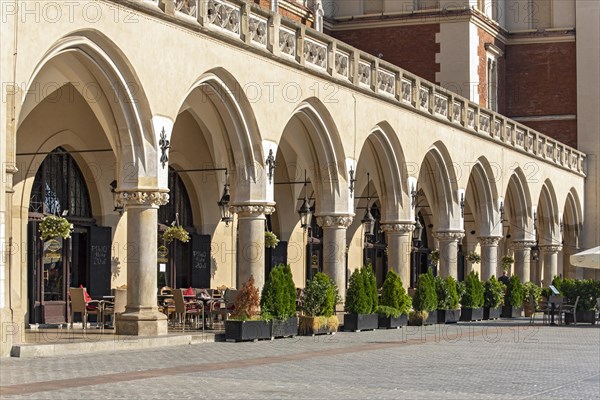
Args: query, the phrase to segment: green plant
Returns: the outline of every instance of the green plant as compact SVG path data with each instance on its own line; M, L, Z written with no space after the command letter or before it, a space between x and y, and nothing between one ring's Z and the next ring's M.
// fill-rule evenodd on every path
M428 319L429 313L426 311L410 311L409 316L409 321L410 325L416 326L417 325L423 325L424 321Z
M491 276L489 280L484 283L484 307L491 308L497 308L503 303L505 285L501 282L497 280L495 276Z
M461 304L463 308L478 308L483 307L484 303L484 284L480 281L478 273L472 270L467 276L465 280L465 290L463 295L461 298Z
M517 308L522 307L524 299L524 293L523 286L520 279L517 275L513 275L510 279L506 289L505 300L505 305L510 305Z
M566 301L570 304L574 304L576 300L577 296L579 296L579 300L577 309L583 311L591 311L595 309L596 303L596 299L600 297L600 281L586 279L582 280L568 279L561 279L560 283L560 291L563 296L566 297Z
M369 313L374 313L378 306L379 298L377 287L376 278L372 268L371 264L367 264L367 265L363 267L361 272L363 276L365 284L365 290L368 298L368 302L370 307Z
M376 285L374 283L374 275L370 269L371 268L362 267L364 268L356 269L351 275L348 289L346 295L345 311L358 314L370 314L377 308L377 302L374 303L373 296L373 290L376 297L377 295Z
M473 251L472 251L467 254L466 259L472 264L479 264L481 261L481 257L477 252Z
M505 271L509 271L511 267L514 262L514 258L512 256L506 255L501 258L501 265L503 270Z
M189 233L182 226L171 225L167 229L163 234L163 238L166 243L170 243L174 240L178 240L184 243L189 242L190 238Z
M322 316L329 317L333 315L338 295L338 290L335 284L326 274L319 272L308 282L304 290L303 310L306 316Z
M387 306L381 305L379 305L376 310L376 313L380 315L380 316L397 318L401 315L403 314L399 309Z
M429 253L428 257L431 262L434 266L437 266L438 263L440 258L440 253L439 249L434 249Z
M421 274L418 279L417 286L413 299L413 308L417 311L432 311L437 309L437 299L435 281L431 269L427 272L429 273Z
M261 302L261 316L265 319L270 319L274 318L284 320L292 317L296 315L296 291L292 276L291 267L288 265L281 264L272 269L262 291Z
M408 314L411 308L412 302L405 290L401 278L394 271L390 270L387 275L382 288L382 294L380 306L389 307L396 309L402 314Z
M435 279L435 284L437 300L437 310L454 310L458 308L459 298L456 287L456 281L451 275L445 279L438 275Z
M541 297L547 299L549 299L550 296L554 294L553 293L552 290L548 287L543 287L541 291Z
M40 222L39 227L39 231L43 240L46 240L50 238L59 237L66 239L70 238L73 229L73 225L66 219L62 217L54 215L48 215L43 218Z
M542 295L542 288L532 282L527 282L523 285L524 295L524 301L529 302L532 296L533 296L537 304L538 303L539 303L541 299Z
M254 285L254 279L252 275L241 289L236 299L234 310L232 314L232 319L244 320L253 319L257 317L259 306L259 291Z
M275 249L278 244L280 240L278 238L274 233L269 231L265 231L265 247Z

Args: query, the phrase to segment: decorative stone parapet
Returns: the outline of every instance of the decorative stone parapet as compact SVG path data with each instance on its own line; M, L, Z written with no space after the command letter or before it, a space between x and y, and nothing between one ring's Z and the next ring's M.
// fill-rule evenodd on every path
M168 204L169 200L169 195L167 192L157 191L139 190L141 191L123 191L118 193L117 198L118 203L126 207L137 207L135 206L144 207L156 207Z
M326 215L322 216L317 216L317 222L321 227L326 228L334 227L341 228L347 228L351 225L353 221L353 217L349 215Z

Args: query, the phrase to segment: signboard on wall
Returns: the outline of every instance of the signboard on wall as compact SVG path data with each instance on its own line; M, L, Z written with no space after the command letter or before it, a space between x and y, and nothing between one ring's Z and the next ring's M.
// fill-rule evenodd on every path
M88 292L96 296L101 296L110 295L111 283L111 268L112 256L111 252L112 242L112 232L110 227L90 227L89 254L89 279Z
M191 257L191 279L192 287L197 288L210 288L211 272L211 264L212 260L211 253L211 236L207 235L191 234L191 244L192 248Z

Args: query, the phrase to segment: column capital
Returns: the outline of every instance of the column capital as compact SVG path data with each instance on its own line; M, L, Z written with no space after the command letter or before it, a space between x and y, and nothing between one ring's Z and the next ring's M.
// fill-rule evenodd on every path
M562 245L557 244L553 244L551 245L542 245L540 246L540 250L545 253L556 253L562 250Z
M520 240L516 241L513 241L512 246L513 250L529 250L533 247L534 247L536 243L535 241L525 240Z
M460 230L455 230L453 231L435 231L433 234L434 238L435 238L440 241L457 241L462 239L465 235L464 231Z
M478 237L479 243L480 241L481 246L497 246L499 242L502 238L497 236L486 236L484 237Z
M352 224L353 220L353 216L349 215L321 215L316 217L317 218L317 222L321 227L325 228L329 228L333 227L338 228L348 228Z
M152 190L132 190L130 191L122 191L117 194L117 202L126 207L151 207L156 208L160 206L168 204L169 200L169 193L164 191Z
M258 217L274 213L275 209L274 205L268 204L253 204L249 205L234 205L230 207L231 211L241 217Z
M407 234L413 232L415 228L414 223L410 222L394 222L392 223L385 223L381 224L381 229L384 233L389 234L401 234L399 235Z

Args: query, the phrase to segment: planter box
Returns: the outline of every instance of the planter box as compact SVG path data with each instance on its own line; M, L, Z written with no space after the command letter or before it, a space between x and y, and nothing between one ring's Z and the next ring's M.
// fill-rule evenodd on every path
M459 321L461 313L461 309L457 309L455 310L437 310L437 323L441 324L450 323L455 323Z
M489 320L498 319L501 317L501 313L502 309L501 307L494 308L484 307L483 312L483 319L485 320Z
M379 329L396 329L407 325L408 321L408 317L405 313L396 318L392 317L378 316L378 325Z
M324 334L332 334L338 331L339 320L334 316L328 318L334 319L335 324L326 324L322 326L316 327L315 320L319 318L327 318L325 317L317 317L299 316L299 327L298 331L299 335L306 335L310 336Z
M461 310L460 321L479 321L484 319L484 309L482 308L462 308Z
M595 311L577 311L576 314L577 323L588 323L595 324ZM564 320L565 324L575 323L574 322L573 315L571 314L565 314L564 316Z
M438 312L439 311L436 310L428 312L428 316L425 320L420 323L416 323L412 322L411 323L409 319L409 325L414 326L420 326L437 324L438 318Z
M352 331L373 330L378 328L378 314L354 314L348 313L344 315L344 331Z
M276 338L281 337L295 337L298 333L298 317L292 317L286 320L282 320L274 319L272 322L272 332L271 336Z
M501 317L504 318L516 318L521 316L522 312L522 307L515 307L507 305L502 306L502 312Z
M271 339L272 324L270 321L254 320L247 321L227 320L225 322L225 337L226 341L244 341L264 339Z

